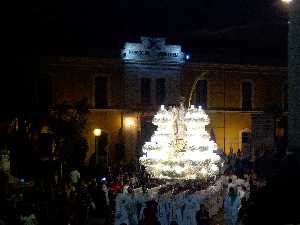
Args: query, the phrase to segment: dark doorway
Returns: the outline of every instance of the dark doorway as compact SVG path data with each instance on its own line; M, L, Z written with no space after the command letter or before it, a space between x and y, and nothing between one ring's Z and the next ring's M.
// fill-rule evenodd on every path
M142 78L141 81L141 103L145 105L146 104L150 104L151 102L151 79L149 78Z
M101 135L100 136L96 138L96 163L97 167L101 169L101 171L105 171L106 167L107 169L108 151L108 135L107 133L102 131Z

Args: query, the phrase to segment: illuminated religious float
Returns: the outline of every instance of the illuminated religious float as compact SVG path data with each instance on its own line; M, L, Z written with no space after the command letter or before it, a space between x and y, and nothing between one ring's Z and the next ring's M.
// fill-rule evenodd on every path
M154 117L152 123L158 127L152 136L150 142L145 142L142 149L143 155L140 159L140 163L145 166L146 169L154 178L170 180L179 180L206 179L218 175L223 164L223 161L218 154L215 153L217 146L215 142L211 140L209 135L205 128L209 123L209 119L207 115L201 107L195 108L193 105L188 109L183 106L181 103L180 106L166 108L162 105L160 109Z

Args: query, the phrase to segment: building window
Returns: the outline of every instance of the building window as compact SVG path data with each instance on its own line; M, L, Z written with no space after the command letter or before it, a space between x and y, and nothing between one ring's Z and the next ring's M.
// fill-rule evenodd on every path
M207 109L207 80L200 80L197 82L196 89L196 105L199 106L201 105L203 109Z
M107 87L108 80L107 77L104 77L100 76L95 78L95 107L98 108L107 108L108 104Z
M246 152L250 153L251 136L251 133L249 129L247 128L245 129L243 129L240 133L240 149L246 153Z
M161 79L156 79L156 103L160 105L163 104L164 104L166 95L165 80L164 78L159 78Z
M283 111L286 112L288 111L288 85L286 82L283 86Z
M242 144L250 144L250 132L242 132Z
M142 78L141 81L141 103L144 104L150 104L151 102L151 79L149 78Z
M245 111L251 111L252 109L252 83L249 81L244 81L242 84L242 97L242 110Z

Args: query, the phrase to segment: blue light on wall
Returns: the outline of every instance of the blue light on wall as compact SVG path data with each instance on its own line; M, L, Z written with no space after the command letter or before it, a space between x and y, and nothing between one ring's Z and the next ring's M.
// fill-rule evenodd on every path
M190 60L191 56L188 54L186 54L185 57L186 60Z

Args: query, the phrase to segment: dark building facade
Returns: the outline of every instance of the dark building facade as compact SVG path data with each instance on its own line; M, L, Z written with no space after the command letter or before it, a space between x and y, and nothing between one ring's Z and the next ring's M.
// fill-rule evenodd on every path
M151 119L161 105L175 105L184 96L185 105L201 105L206 111L210 118L209 132L215 137L218 147L228 152L230 148L246 150L252 149L271 149L275 147L276 138L286 136L287 98L287 68L283 66L230 64L222 63L200 62L189 59L189 55L183 53L180 45L168 45L165 38L152 38L142 37L140 42L134 43L126 43L119 57L103 58L89 57L60 57L50 60L47 74L51 77L52 97L53 103L60 103L64 101L73 101L86 97L89 103L90 113L86 137L89 144L88 159L95 150L95 138L92 131L96 128L101 129L109 148L109 160L114 160L118 153L114 146L119 142L121 132L125 147L125 161L137 159L143 142L149 138L154 129L151 125Z

